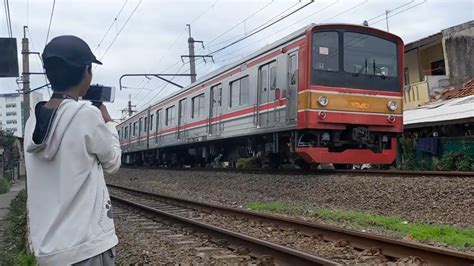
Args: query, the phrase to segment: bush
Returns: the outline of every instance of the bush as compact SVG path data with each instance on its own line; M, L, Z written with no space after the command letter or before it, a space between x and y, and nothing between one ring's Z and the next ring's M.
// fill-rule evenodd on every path
M443 155L440 159L434 158L433 161L433 165L435 169L435 170L444 171L470 171L471 169L471 159L465 153L455 152L448 152L443 154Z
M10 182L4 178L0 177L0 194L3 194L8 192L10 188Z
M25 191L23 189L11 203L8 214L5 220L6 226L4 233L4 238L6 247L5 250L0 250L0 265L23 265L27 266L32 265L32 266L37 264L33 255L30 253L27 242L27 217L26 204L27 196Z

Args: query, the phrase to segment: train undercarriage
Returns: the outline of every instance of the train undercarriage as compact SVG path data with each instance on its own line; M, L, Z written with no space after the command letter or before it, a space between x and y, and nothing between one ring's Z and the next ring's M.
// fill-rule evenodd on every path
M346 168L353 164L380 164L389 165L394 161L396 152L396 134L368 131L366 127L356 126L342 131L326 130L296 130L241 137L216 141L201 142L123 154L122 159L124 165L131 165L161 167L196 167L219 168L225 167L248 168L305 168L316 167L320 164L332 164L337 168Z

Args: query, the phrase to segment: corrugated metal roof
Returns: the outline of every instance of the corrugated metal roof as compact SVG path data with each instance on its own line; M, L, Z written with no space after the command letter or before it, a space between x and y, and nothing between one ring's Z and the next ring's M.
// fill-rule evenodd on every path
M436 125L451 124L457 121L459 122L463 120L469 121L470 120L474 121L474 95L464 97L451 99L450 100L433 102L429 104L418 107L419 108L404 111L404 124L406 128L414 128L438 124Z

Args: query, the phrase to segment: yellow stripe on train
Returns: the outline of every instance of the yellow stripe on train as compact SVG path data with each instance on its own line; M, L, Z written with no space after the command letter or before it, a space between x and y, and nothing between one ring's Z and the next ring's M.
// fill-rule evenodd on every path
M402 99L397 97L388 97L386 98L378 96L358 95L343 93L331 93L308 91L298 94L298 110L309 109L318 109L348 111L359 111L369 113L377 113L398 114L402 114ZM389 109L389 102L393 102L396 104L397 108L393 111Z

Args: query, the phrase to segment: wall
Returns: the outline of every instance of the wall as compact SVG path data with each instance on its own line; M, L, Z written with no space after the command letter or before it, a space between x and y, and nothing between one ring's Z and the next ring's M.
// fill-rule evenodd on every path
M403 109L406 110L415 108L420 105L422 105L429 101L429 96L428 83L425 81L421 81L423 82L419 82L411 84L405 88L403 101Z
M417 49L405 53L404 63L404 67L408 67L409 73L409 82L410 84L415 83L421 81L418 68L417 51Z
M466 23L443 30L443 39L442 41L447 60L447 70L450 77L450 81L452 85L461 85L473 77L474 69L474 20Z
M420 63L422 70L422 78L427 75L431 75L431 63L436 61L443 60L444 60L443 52L443 48L441 43L438 43L433 46L429 47L425 49L421 48L420 53Z

